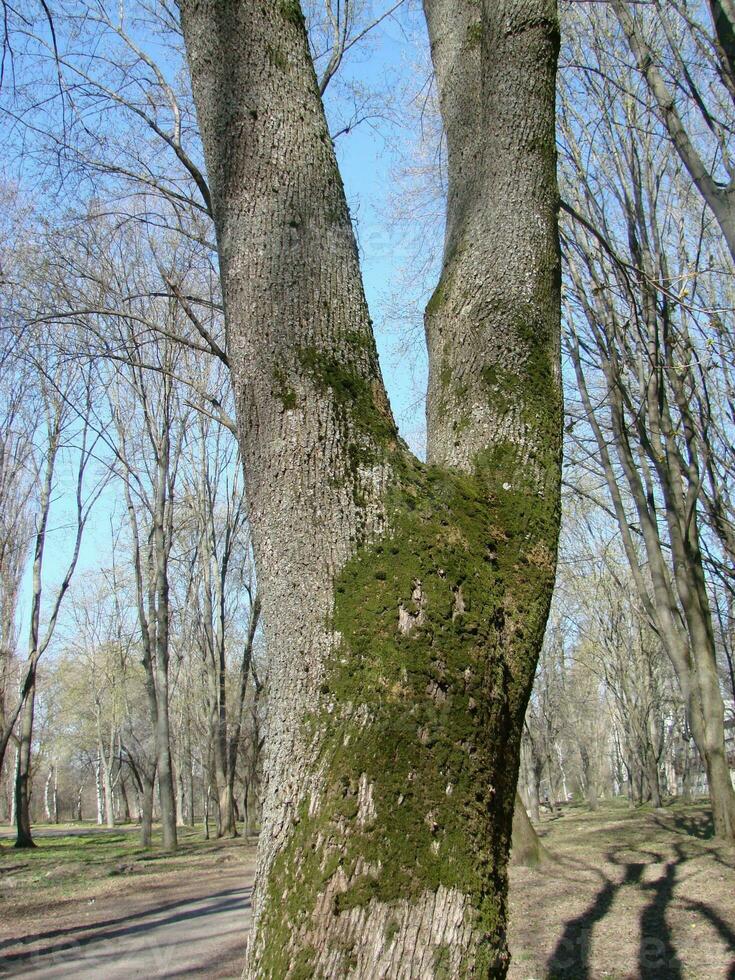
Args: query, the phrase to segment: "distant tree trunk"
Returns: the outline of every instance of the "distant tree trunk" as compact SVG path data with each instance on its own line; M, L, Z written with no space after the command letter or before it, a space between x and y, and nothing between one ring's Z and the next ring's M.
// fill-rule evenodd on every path
M647 775L647 780L649 787L651 804L656 808L660 808L662 804L659 770L656 761L652 760L649 767L649 771Z
M132 818L127 790L124 779L121 773L120 774L119 783L118 781L121 803L122 801L122 819L125 824L131 823Z
M186 806L184 782L184 774L181 768L177 766L176 775L176 802L177 822L179 826L185 826L185 818Z
M162 408L157 415L149 414L146 407L146 428L155 457L152 497L149 510L151 523L144 563L137 509L133 501L131 487L133 469L128 457L126 428L123 420L117 416L119 455L125 466L123 483L132 541L138 618L143 651L143 664L145 671L145 686L151 729L154 736L163 849L175 852L177 845L176 793L171 749L169 673L170 637L169 560L173 537L173 508L176 465L172 465L171 420L173 409L173 380L164 373L162 380Z
M150 848L152 841L153 810L154 804L155 774L152 777L145 772L141 774L142 792L141 833L141 846Z
M58 798L58 768L56 764L52 764L47 775L44 788L44 804L46 819L49 823L59 823Z
M237 769L237 761L241 743L243 714L251 669L254 640L260 617L261 605L260 597L256 595L251 606L248 633L244 647L240 665L238 699L236 715L227 750L227 803L233 810L233 830L236 835L236 828L234 808L235 804L235 781ZM256 730L254 736L256 740L258 735Z
M185 765L184 770L186 782L186 800L187 804L186 813L186 824L192 828L195 824L195 797L194 774L192 751L190 711L187 702L186 711L185 744Z
M211 784L205 782L203 796L204 816L204 839L209 841L210 837L209 823L210 819Z
M10 775L10 805L9 826L15 829L16 821L16 787L19 759L19 751L16 746L13 769Z
M558 760L553 750L554 746L550 741L547 746L546 755L546 767L548 776L549 790L547 802L551 811L554 812L557 802L561 796L558 780Z
M512 828L511 863L527 867L534 867L549 859L549 854L539 838L529 818L524 804L520 794L516 794Z
M101 826L104 821L104 789L102 777L102 765L99 751L95 763L95 782L97 809L97 824Z
M53 778L53 766L48 771L44 786L44 810L46 822L51 824L52 818L51 790Z
M75 808L76 819L79 823L83 821L83 793L86 780L86 771L80 780L77 791L76 802L76 810Z
M526 737L522 742L522 758L525 762L525 771L526 775L525 784L527 788L529 808L531 812L531 817L536 824L540 824L540 800L541 792L540 788L544 765L544 760L526 727Z
M110 765L106 755L101 736L98 739L97 756L101 782L105 821L108 828L114 828L115 824L114 805L114 799Z
M584 789L587 801L591 811L596 811L598 808L598 802L597 791L595 781L595 774L590 759L588 747L582 743L579 747Z
M218 837L224 837L233 838L237 836L237 831L235 819L234 802L232 787L226 774L222 774L224 778L224 782L220 783L218 774Z
M382 381L351 221L319 93L298 1L180 0L179 4L211 189L249 510L267 641L272 654L264 808L246 977L504 976L507 968L506 875L522 724L553 590L558 533L561 437L559 342L559 262L554 111L558 26L553 0L486 0L477 4L427 0L426 11L448 151L449 188L443 271L425 315L429 357L428 465L413 457L399 438Z
M19 744L15 786L16 848L30 848L35 846L32 837L30 814L31 749L35 703L35 672L33 678L27 688L27 695L21 712L19 734Z
M170 700L168 674L169 664L169 613L168 552L172 535L170 524L173 512L169 504L168 511L168 526L166 526L166 492L170 493L169 478L169 463L170 443L168 431L164 431L164 453L165 467L159 477L160 483L154 514L154 525L157 605L156 610L156 653L155 662L157 714L155 728L157 752L157 769L163 848L169 852L177 849L177 825L169 710Z

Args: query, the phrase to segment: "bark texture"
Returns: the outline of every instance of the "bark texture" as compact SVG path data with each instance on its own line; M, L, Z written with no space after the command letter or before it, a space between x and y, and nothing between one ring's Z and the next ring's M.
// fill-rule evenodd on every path
M240 438L248 482L249 511L271 661L263 818L252 932L246 968L248 977L503 977L508 959L505 937L506 875L522 722L553 585L558 521L560 445L559 290L553 116L557 30L555 4L541 0L437 6L427 10L449 139L451 181L445 270L426 317L431 365L428 466L414 459L397 436L380 373L351 223L318 91L300 8L291 0L181 0L180 8L212 193ZM473 115L465 126L460 95ZM507 200L514 180L522 191Z

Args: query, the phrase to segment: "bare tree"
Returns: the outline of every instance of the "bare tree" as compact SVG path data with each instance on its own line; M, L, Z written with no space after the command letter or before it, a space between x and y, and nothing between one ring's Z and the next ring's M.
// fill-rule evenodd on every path
M101 492L102 484L98 482L91 494L84 483L88 467L94 455L96 439L89 431L86 420L91 394L89 379L85 379L85 403L79 415L69 401L71 387L55 372L41 386L40 405L42 409L38 469L40 484L38 510L34 517L35 526L28 653L21 670L18 695L14 707L7 713L0 748L0 758L4 753L15 724L19 719L18 746L15 787L16 847L33 847L29 811L32 739L33 731L37 665L52 640L63 600L69 588L78 560L82 538L92 507ZM52 596L45 625L42 620L43 599L49 584L44 583L43 570L53 489L58 457L66 447L71 447L76 459L76 479L71 553L62 580Z
M581 467L604 482L607 507L617 521L638 596L676 671L695 740L706 765L717 835L729 838L735 833L735 800L724 742L724 711L712 614L713 568L725 569L717 554L726 555L731 516L728 485L732 471L728 388L733 336L722 330L715 346L708 333L715 311L731 304L731 274L718 263L719 234L708 229L697 195L669 144L656 139L655 107L640 99L616 99L626 82L624 65L620 84L607 71L583 74L562 100L563 176L574 223L566 231L569 309L567 349L579 389L570 424L576 438L576 458ZM581 35L574 39L590 57L606 58L605 48ZM587 140L591 105L601 108L593 142Z
M611 4L641 74L655 102L656 108L677 153L694 184L719 224L731 255L735 261L735 161L731 149L735 126L735 8L730 0L711 0L693 3L682 0L671 0L636 6L621 0L612 0Z
M211 744L218 801L218 836L236 836L234 786L247 687L249 681L254 636L258 621L260 604L255 595L252 576L237 573L250 565L249 546L245 532L246 512L240 460L231 433L200 413L192 427L194 433L189 440L187 466L183 481L183 503L191 512L191 560L186 603L208 680L208 697ZM235 697L229 696L229 669L234 636L233 621L244 601L249 611L239 668L234 679Z

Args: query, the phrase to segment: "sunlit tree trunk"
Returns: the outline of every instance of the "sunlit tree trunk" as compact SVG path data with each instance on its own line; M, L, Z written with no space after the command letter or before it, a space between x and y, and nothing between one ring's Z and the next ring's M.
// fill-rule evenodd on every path
M448 145L450 186L444 269L425 318L429 345L429 465L415 460L398 437L381 378L353 233L297 2L182 0L183 25L212 193L242 453L266 634L271 651L265 795L252 933L246 969L247 977L505 976L506 873L523 717L545 625L555 571L560 475L559 269L554 130L554 79L558 41L555 4L547 0L509 0L482 4L428 3L427 14Z

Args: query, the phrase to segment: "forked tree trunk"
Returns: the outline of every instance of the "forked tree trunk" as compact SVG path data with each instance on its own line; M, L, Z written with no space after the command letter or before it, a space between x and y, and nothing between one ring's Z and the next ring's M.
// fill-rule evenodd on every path
M508 960L505 932L506 876L522 723L547 615L555 569L560 475L559 269L554 129L554 77L559 34L552 0L494 0L476 4L427 0L429 27L449 150L448 226L444 270L425 317L429 347L429 465L418 462L399 439L382 383L350 219L296 0L181 0L180 7L212 194L241 446L248 480L249 511L271 661L263 823L246 977L504 977Z

